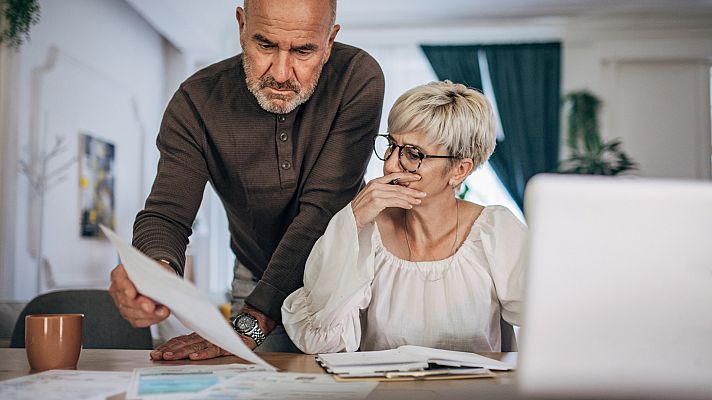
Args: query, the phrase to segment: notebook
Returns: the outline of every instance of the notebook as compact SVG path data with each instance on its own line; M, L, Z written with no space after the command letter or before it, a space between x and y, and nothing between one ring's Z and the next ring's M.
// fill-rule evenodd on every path
M528 277L519 347L520 353L517 376L519 387L526 395L603 398L612 397L660 398L712 398L712 186L711 182L543 175L532 179L526 190L525 214L529 225Z
M334 374L337 379L357 379L370 378L394 380L399 379L459 378L472 377L488 377L493 376L489 370L499 370L504 371L514 369L510 364L471 353L443 350L411 345L406 345L391 350L319 354L316 359L328 372Z

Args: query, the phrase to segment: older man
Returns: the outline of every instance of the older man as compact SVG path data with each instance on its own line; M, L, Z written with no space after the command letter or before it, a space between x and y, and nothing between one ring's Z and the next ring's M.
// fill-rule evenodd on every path
M294 348L280 324L283 298L302 285L303 270L307 255L333 215L353 198L361 184L379 122L385 81L376 61L360 49L333 42L340 27L334 24L337 1L311 0L290 1L270 0L246 0L243 8L237 7L236 13L243 53L205 68L183 82L167 107L157 140L161 155L153 188L134 224L134 246L182 275L185 249L206 182L210 182L225 206L231 235L231 246L237 257L233 287L233 307L240 310L233 323L247 345L261 351L286 351ZM136 327L149 326L168 317L170 310L137 292L121 264L113 270L110 291L123 316ZM152 352L153 359L202 359L227 354L195 334L172 339Z

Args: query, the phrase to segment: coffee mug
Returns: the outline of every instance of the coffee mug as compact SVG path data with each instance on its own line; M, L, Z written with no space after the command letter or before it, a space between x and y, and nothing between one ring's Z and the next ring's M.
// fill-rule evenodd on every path
M33 370L42 371L52 369L70 369L76 367L82 346L83 324L84 314L39 314L35 315L26 315L25 320L25 344L27 356L30 366Z

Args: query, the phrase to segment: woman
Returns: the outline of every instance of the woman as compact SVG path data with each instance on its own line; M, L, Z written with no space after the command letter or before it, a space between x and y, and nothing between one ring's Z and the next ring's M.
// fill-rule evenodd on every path
M419 86L406 92L395 103L388 117L389 134L376 137L375 152L384 162L384 176L371 181L348 205L333 217L324 234L316 243L306 263L303 287L287 297L282 308L283 324L294 344L306 353L391 349L407 344L471 352L500 350L500 315L511 324L519 324L523 280L522 253L527 228L503 206L483 206L457 199L456 192L466 177L488 159L495 146L495 124L492 109L483 94L462 85L445 81Z

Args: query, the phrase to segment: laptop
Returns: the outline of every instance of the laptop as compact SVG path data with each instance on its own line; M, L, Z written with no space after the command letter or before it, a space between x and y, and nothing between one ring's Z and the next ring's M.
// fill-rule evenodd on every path
M712 182L682 181L559 175L541 175L533 178L526 189L525 212L530 231L528 277L521 334L517 383L522 394L547 397L632 398L712 398Z

